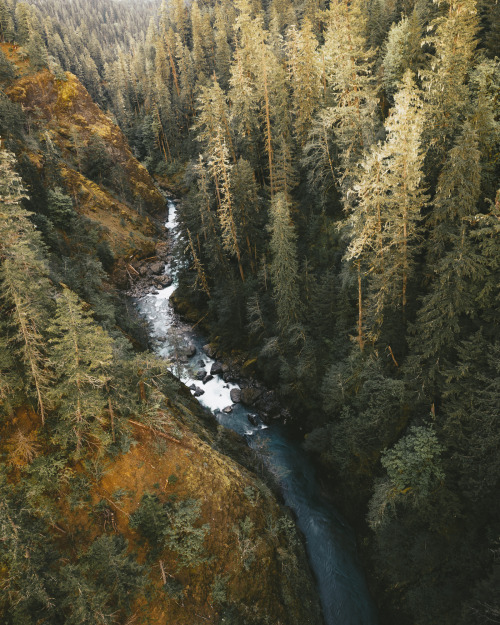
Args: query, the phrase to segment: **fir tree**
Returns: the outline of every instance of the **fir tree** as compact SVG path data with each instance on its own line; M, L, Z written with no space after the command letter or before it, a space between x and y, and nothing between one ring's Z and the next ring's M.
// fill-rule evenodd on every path
M78 454L83 444L100 446L109 442L109 436L104 428L108 421L103 411L106 404L105 388L109 375L109 370L112 360L112 340L92 318L91 314L75 294L64 286L62 292L58 297L56 314L48 330L52 336L50 340L51 348L50 355L55 375L55 380L51 394L59 416L55 437L64 447L75 447Z
M416 246L420 238L419 225L427 198L424 192L423 163L425 155L422 148L422 135L425 119L423 104L419 91L414 82L410 71L408 71L395 98L394 107L386 123L387 139L384 148L384 155L387 172L383 180L388 193L386 204L385 251L384 255L386 264L383 273L373 278L373 304L376 315L383 314L384 308L401 308L404 317L407 309L409 280L414 273Z
M451 0L446 10L431 23L432 33L425 42L432 45L435 51L430 63L430 68L422 72L426 97L429 104L429 123L426 130L426 140L432 147L432 163L441 164L447 152L451 148L457 132L466 115L470 112L470 96L467 79L472 68L476 49L479 24L476 0Z
M7 59L3 51L0 49L0 81L4 82L8 82L12 80L15 76L15 72L13 64Z
M50 291L50 284L47 278L48 271L43 254L40 236L29 219L29 213L22 208L21 200L27 197L21 179L14 171L15 156L0 149L0 259L2 263L0 267L0 290L3 300L2 307L13 328L13 332L8 334L8 342L21 361L26 393L30 395L33 388L42 422L45 418L47 402L47 390L50 379L41 331L46 324L50 306L48 299Z
M270 247L272 257L269 267L269 271L273 287L273 296L275 301L279 331L285 336L290 330L293 325L298 323L300 316L300 301L298 287L298 266L296 246L296 240L297 236L290 215L290 208L283 193L278 193L272 200L270 211L270 224L269 229L271 234Z
M429 266L432 270L432 278L429 293L424 299L422 307L419 311L412 341L421 375L432 391L443 384L442 372L448 362L453 362L465 319L473 316L476 308L477 287L483 277L484 263L476 244L471 236L471 228L469 220L474 212L479 197L481 181L480 157L476 132L467 124L456 145L450 152L438 182L437 192L433 202L433 210L428 219L433 228L429 242Z
M422 51L421 30L422 32L421 18L416 8L409 17L404 17L398 24L393 24L388 34L383 61L383 81L386 92L391 95L395 92L406 71L409 69L414 73L423 66L424 56Z
M314 35L310 21L306 18L303 22L300 32L296 27L291 27L287 33L286 47L292 91L292 105L295 118L294 123L295 132L299 145L304 146L307 140L308 134L321 97L321 65L317 49L318 43Z

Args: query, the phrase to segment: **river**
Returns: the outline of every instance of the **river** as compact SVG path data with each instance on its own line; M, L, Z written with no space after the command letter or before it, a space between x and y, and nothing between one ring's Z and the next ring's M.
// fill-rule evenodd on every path
M285 503L294 511L298 525L304 536L309 560L316 579L326 625L377 625L376 615L357 556L356 543L353 531L322 493L316 480L314 466L300 444L287 435L285 427L279 424L264 425L253 416L254 425L249 421L250 411L240 404L231 404L230 391L239 385L225 382L218 374L204 384L196 378L196 373L203 368L209 373L214 361L201 350L206 341L202 336L180 320L173 310L169 300L176 287L175 267L167 267L166 271L174 278L173 284L155 294L146 295L138 300L139 311L149 321L151 334L159 354L175 363L171 370L188 386L194 385L205 392L197 400L214 414L219 423L241 434L261 456L280 484ZM175 354L181 344L193 344L197 352L185 363L175 361ZM166 226L171 236L176 237L177 216L174 202L168 201L169 215ZM228 414L222 411L231 406L233 411Z

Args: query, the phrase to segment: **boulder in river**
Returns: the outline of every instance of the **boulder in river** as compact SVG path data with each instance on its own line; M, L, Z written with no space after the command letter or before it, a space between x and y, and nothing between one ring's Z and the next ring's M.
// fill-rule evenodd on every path
M262 389L253 387L248 387L241 390L241 403L248 406L254 404L257 400L263 393Z
M219 375L223 373L223 365L221 362L217 361L212 364L210 372L213 375Z
M196 353L196 349L195 345L191 342L190 342L185 345L185 346L182 351L189 358L193 357Z
M233 410L231 406L228 406L226 407L221 411L227 414L233 413L232 412Z
M210 374L208 374L204 377L203 382L203 384L205 384L213 379L214 376Z
M169 287L172 283L172 279L169 275L165 274L160 276L159 276L155 279L155 283L160 286L164 288Z
M163 272L164 268L164 263L159 261L152 263L149 267L150 272L154 274L160 274Z
M215 349L212 345L208 344L205 344L202 349L205 353L206 354L211 358L213 358L215 354Z
M197 372L195 376L197 380L198 380L202 381L205 377L207 374L207 372L203 369Z
M236 404L241 402L241 396L242 392L241 389L237 388L233 388L230 392L231 401Z
M254 426L258 426L259 424L259 419L257 414L255 414L250 413L247 417L248 421Z
M168 243L165 241L160 241L156 243L155 248L156 255L161 257L167 255L168 253Z
M194 396L197 397L203 396L202 395L206 392L203 389L199 388L198 387L194 393Z

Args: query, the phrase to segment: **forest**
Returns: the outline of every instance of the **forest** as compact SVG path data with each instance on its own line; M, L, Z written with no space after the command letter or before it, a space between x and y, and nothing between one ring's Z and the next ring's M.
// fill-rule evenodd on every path
M133 583L167 546L186 569L204 563L200 505L193 498L164 503L148 491L129 522L149 545L147 559L133 558L126 544L130 533L99 535L84 554L68 555L59 535L47 546L36 539L81 505L89 507L105 457L116 459L134 448L132 420L168 434L167 405L189 402L162 362L144 349L144 330L119 293L117 275L127 270L124 259L140 247L143 258L155 253L154 219L161 211L161 197L153 181L180 196L177 256L181 269L175 298L180 312L197 321L222 353L240 352L256 363L256 372L291 410L288 425L314 459L325 490L355 526L361 554L381 625L476 625L500 622L500 5L492 0L121 0L0 0L0 425L0 539L0 614L7 625L30 625L43 604L47 623L124 623L134 601L146 591ZM235 602L221 602L221 623L277 623L286 616L252 617ZM111 572L100 558L107 549L117 563L118 576L108 596L99 586ZM190 528L176 541L175 515ZM50 108L43 98L58 89L58 103ZM57 505L56 482L71 502ZM78 586L81 606L70 604ZM63 105L73 98L71 120ZM160 530L161 515L171 522ZM290 615L290 623L309 622Z

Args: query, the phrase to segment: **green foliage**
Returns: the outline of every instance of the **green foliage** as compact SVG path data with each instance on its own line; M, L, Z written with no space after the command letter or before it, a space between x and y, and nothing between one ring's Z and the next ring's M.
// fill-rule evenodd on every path
M71 220L76 216L76 212L74 209L72 199L59 188L49 190L47 197L48 201L47 205L49 216L55 226L60 227L69 228Z
M306 441L306 448L317 453L319 450L327 465L340 468L347 473L359 464L374 463L378 451L382 449L397 436L404 418L404 404L406 397L404 381L393 378L386 373L381 359L373 356L365 359L356 354L344 362L333 365L328 369L324 379L322 392L324 401L324 410L333 417L331 422L310 434Z
M155 558L160 556L162 551L167 548L178 555L178 569L196 567L208 561L203 546L205 536L209 530L209 524L198 526L197 522L201 514L201 505L199 501L192 499L188 499L175 502L161 503L157 495L151 494L145 494L142 499L140 505L131 517L130 523L131 527L137 528L142 536L147 540L151 548L151 557Z
M90 139L87 145L82 148L81 153L81 165L83 173L92 180L101 184L106 184L110 182L111 170L113 165L113 161L103 139L97 134L93 134Z
M188 499L173 504L172 509L168 512L169 524L164 531L164 541L166 546L177 554L178 558L178 568L189 568L198 566L209 560L204 553L204 539L209 530L209 524L204 524L200 526L195 526L195 524L201 516L201 504L198 500Z
M247 571L249 571L256 557L256 551L259 545L260 539L253 536L254 532L254 523L247 515L244 520L240 520L239 524L232 527L232 531L236 535L238 547L240 553L240 557L243 567Z
M285 334L289 332L292 325L298 322L300 311L300 303L298 289L298 265L295 245L296 241L296 234L290 216L290 209L284 193L279 193L274 198L271 207L271 220L270 229L271 233L270 250L272 256L269 271L273 285L273 291L276 307L279 330Z
M51 377L47 365L46 350L41 332L46 327L51 306L49 298L51 285L48 279L48 269L40 237L29 220L29 213L22 208L21 201L27 197L21 179L14 171L14 156L1 149L0 154L0 191L3 200L0 207L0 258L3 262L0 268L0 305L9 323L11 332L7 332L7 343L22 363L21 372L27 394L35 397L42 421L44 420L48 401L48 388ZM4 349L7 344L3 338Z
M11 149L13 146L14 140L18 140L21 138L24 128L24 124L25 118L21 107L19 104L11 102L11 101L0 89L0 129L2 137L6 138L9 146Z
M13 65L7 58L2 50L0 50L0 81L3 83L9 83L15 76L15 69Z
M390 449L383 452L381 460L382 465L386 470L388 476L397 492L401 494L409 492L418 500L427 498L435 487L445 479L440 456L443 450L437 439L435 432L430 427L418 426L412 426L407 435L402 438Z
M409 18L405 17L398 22L394 22L388 34L385 48L385 54L382 61L384 74L384 85L388 94L394 94L405 73L409 69L414 73L423 66L424 60L424 56L422 51L421 38L422 24L417 6Z
M28 504L22 502L21 493L15 491L8 483L3 470L0 474L0 490L1 494L0 515L0 564L5 572L2 576L3 591L0 597L0 612L10 625L23 622L30 625L36 623L35 618L52 613L52 599L55 588L53 577L54 566L58 559L58 554L54 543L46 531L46 525L37 515L35 510Z
M227 598L226 585L228 580L228 576L216 575L214 581L212 585L211 593L212 601L215 604L223 605L227 602Z
M112 360L112 339L93 320L91 315L73 292L64 287L58 299L56 313L52 324L48 329L52 336L51 343L51 359L53 363L55 375L55 382L51 391L51 396L58 410L59 420L56 429L55 439L63 446L75 448L77 454L83 446L97 443L105 445L109 444L109 434L102 428L108 419L102 414L106 401L105 388L109 379L109 372Z

